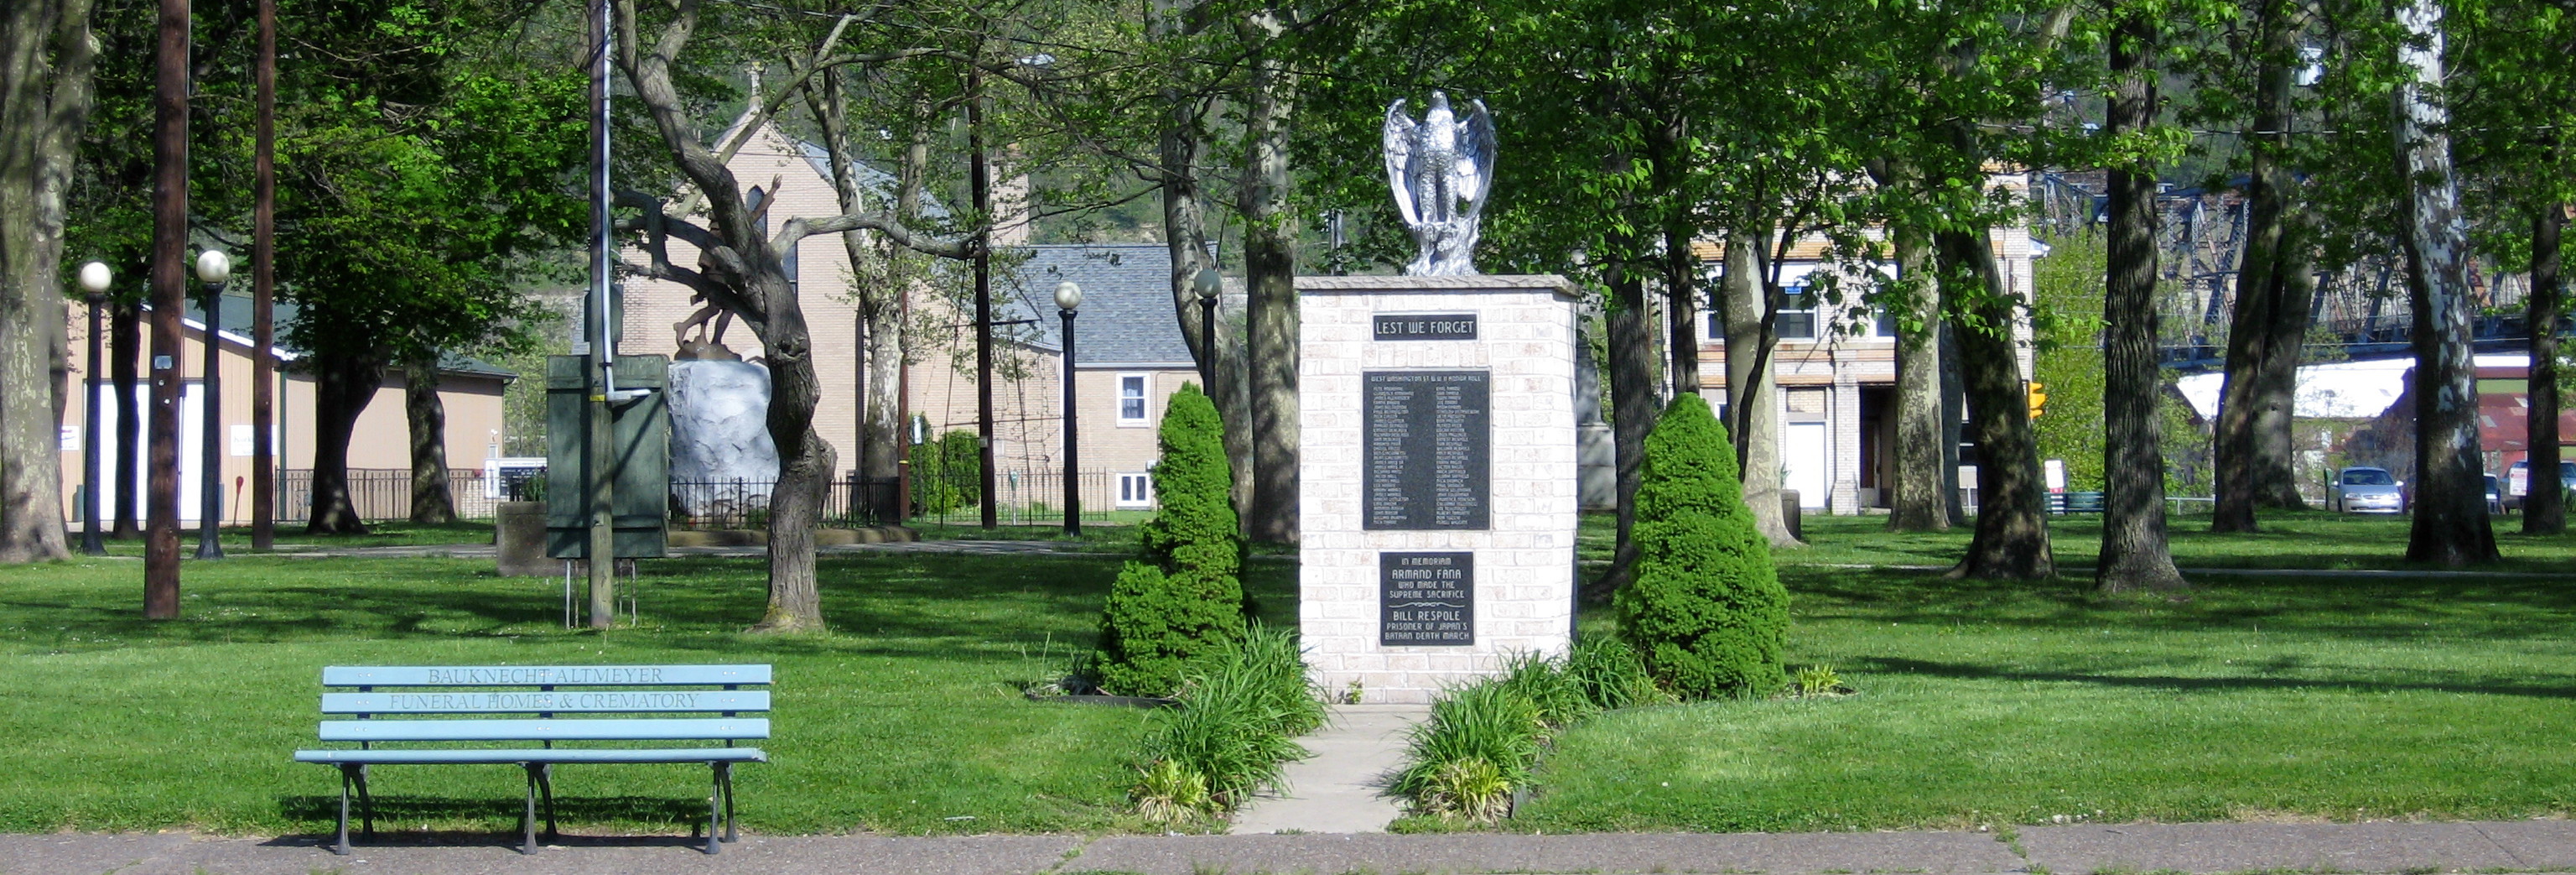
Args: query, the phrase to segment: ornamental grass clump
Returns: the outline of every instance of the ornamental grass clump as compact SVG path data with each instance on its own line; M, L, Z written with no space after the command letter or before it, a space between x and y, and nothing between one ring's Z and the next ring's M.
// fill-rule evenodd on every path
M1239 577L1243 547L1230 498L1232 479L1215 407L1194 384L1185 384L1172 397L1159 431L1160 459L1152 470L1158 513L1140 528L1141 556L1126 563L1114 582L1104 610L1098 649L1093 662L1101 688L1130 696L1169 696L1179 689L1191 662L1233 650L1244 641L1243 591Z
M1131 795L1138 811L1152 821L1186 820L1179 815L1221 814L1235 809L1261 788L1278 784L1284 763L1307 755L1292 739L1319 726L1325 714L1319 693L1310 680L1293 631L1254 626L1240 646L1194 664L1172 707L1163 711L1145 742L1140 769L1144 778Z
M1398 774L1392 789L1408 801L1414 815L1489 825L1509 815L1512 791L1528 784L1541 752L1554 734L1605 710L1671 701L1643 673L1642 663L1625 643L1614 639L1580 641L1563 660L1524 654L1508 658L1501 673L1449 691L1433 705L1431 719L1411 730L1405 769Z
M1614 596L1625 636L1635 645L1649 675L1668 692L1691 700L1769 696L1786 684L1782 660L1788 616L1788 595L1776 576L1768 544L1757 531L1742 498L1733 448L1703 399L1687 393L1673 401L1648 436L1638 493L1635 538L1640 550L1634 579Z

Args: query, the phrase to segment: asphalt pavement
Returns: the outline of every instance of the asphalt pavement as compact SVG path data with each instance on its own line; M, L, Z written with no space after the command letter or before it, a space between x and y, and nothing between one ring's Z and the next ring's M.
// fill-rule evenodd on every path
M1335 834L897 837L876 836L745 837L716 856L705 856L684 837L566 837L529 856L516 852L516 835L389 835L347 857L331 855L318 836L212 837L178 833L0 835L0 873L11 875L313 875L317 873L647 875L738 873L909 875L1063 875L1118 872L1154 875L1404 873L1707 873L1790 875L2006 873L2085 875L2092 873L2299 873L2576 872L2576 821L2536 820L2507 822L2369 823L2078 824L1989 832L1945 831L1778 834L1615 833L1566 835L1480 834L1428 835Z

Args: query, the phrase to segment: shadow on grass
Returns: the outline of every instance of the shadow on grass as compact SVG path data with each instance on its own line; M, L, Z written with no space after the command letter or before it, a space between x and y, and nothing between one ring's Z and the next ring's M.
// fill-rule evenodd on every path
M2557 676L2555 684L2533 683L2527 680L2472 684L2336 679L2332 678L2234 675L2230 676L2130 675L2104 673L2013 670L1993 666L1893 657L1860 657L1854 667L1869 672L1911 674L1952 679L2074 683L2179 692L2316 690L2359 693L2430 692L2552 698L2576 698L2576 677ZM2251 667L2268 675L2303 667L2298 660L2275 660L2271 665Z
M2398 641L2475 636L2501 639L2562 634L2567 614L2576 611L2576 586L2561 578L2443 578L2232 575L2199 579L2183 601L2155 595L2107 597L2095 594L2088 579L2067 577L2044 581L1949 580L1937 572L1783 568L1782 575L1801 618L2060 629L2121 628L2154 631L2196 631L2236 627L2363 640Z

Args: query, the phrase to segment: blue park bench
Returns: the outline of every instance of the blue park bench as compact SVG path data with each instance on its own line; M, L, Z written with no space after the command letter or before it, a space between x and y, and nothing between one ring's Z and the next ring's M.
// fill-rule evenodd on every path
M739 715L769 712L770 665L671 665L663 666L476 666L326 667L320 711L328 717L318 725L321 742L356 742L357 749L298 750L294 760L336 766L343 774L335 854L349 854L350 792L357 794L364 836L373 838L373 807L367 781L370 765L517 764L527 772L528 792L522 820L523 854L537 850L535 819L542 794L548 835L556 834L551 769L557 764L707 763L713 771L706 853L720 853L719 841L734 841L732 764L767 761L764 751L736 743L769 738L769 720ZM721 747L663 745L556 747L558 742L723 742ZM500 720L494 715L533 715Z
M2104 493L2097 491L2075 491L2048 493L2049 512L2053 514L2100 514L2104 512Z

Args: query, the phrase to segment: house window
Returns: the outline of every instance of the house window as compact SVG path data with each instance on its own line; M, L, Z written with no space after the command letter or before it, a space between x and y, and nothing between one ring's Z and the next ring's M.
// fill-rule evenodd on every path
M1149 507L1152 503L1151 479L1149 474L1139 473L1120 473L1118 477L1118 489L1117 508L1140 508Z
M1872 332L1871 337L1892 339L1898 337L1899 331L1899 326L1896 315L1892 311L1880 310L1875 313L1871 321Z
M1785 286L1778 302L1775 323L1777 337L1784 340L1814 340L1817 336L1817 312L1815 298L1804 284Z
M1118 401L1118 425L1123 426L1142 426L1147 424L1146 388L1149 375L1139 374L1123 374L1118 377L1119 396Z

